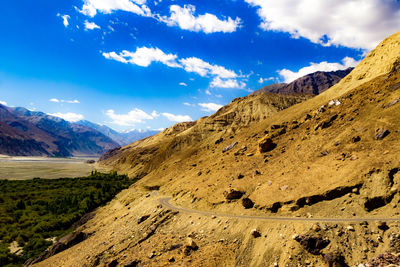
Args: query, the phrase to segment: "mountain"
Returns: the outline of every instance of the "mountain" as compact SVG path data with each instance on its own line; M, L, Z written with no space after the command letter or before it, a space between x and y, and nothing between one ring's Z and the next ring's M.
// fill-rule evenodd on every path
M253 94L258 94L266 92L274 93L287 94L308 94L317 95L323 92L332 86L336 84L343 78L349 74L354 68L347 68L349 69L329 72L325 72L319 71L302 77L297 79L289 84L283 83L272 84L262 88L252 93Z
M400 183L399 141L400 127L400 31L382 42L363 59L355 69L334 86L314 97L264 93L236 99L212 115L193 122L177 124L156 135L104 154L100 163L140 180L105 206L96 211L96 216L77 231L84 231L90 237L74 246L41 262L37 266L87 265L116 266L302 266L386 266L400 263L400 227L399 223Z
M156 134L160 132L161 131L151 130L134 130L127 132L118 132L104 125L101 125L84 120L83 120L76 122L77 124L89 127L98 131L102 133L118 143L120 146L124 146L133 142Z
M19 107L15 108L10 108L0 104L0 154L4 154L16 156L60 156L64 157L75 156L92 156L99 155L111 149L118 147L119 145L111 139L98 131L88 127L68 122L60 118L56 117L40 112L30 111L24 108Z

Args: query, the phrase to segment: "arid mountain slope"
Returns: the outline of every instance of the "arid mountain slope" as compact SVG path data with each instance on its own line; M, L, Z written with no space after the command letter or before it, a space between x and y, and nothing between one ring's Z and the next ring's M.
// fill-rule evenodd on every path
M0 154L24 156L75 156L100 155L108 150L119 146L118 144L98 131L89 127L71 123L59 118L51 116L41 112L36 112L30 111L24 108L10 108L0 104L0 141Z
M258 95L235 99L228 105L222 108L211 116L202 118L195 122L181 123L173 126L156 135L137 142L117 150L110 151L101 158L101 163L110 166L121 172L127 173L132 176L141 178L153 170L157 169L162 164L171 157L175 158L177 154L182 154L183 159L190 157L193 153L197 153L197 145L214 145L215 141L223 136L228 138L240 129L248 127L288 107L306 100L310 96L287 96L267 93Z
M299 78L292 82L288 84L283 83L273 84L269 85L258 90L251 94L257 94L266 92L284 94L306 94L317 95L323 92L332 86L338 83L343 78L349 74L354 68L347 68L349 69L329 72L325 72L319 71Z
M142 179L96 213L96 217L80 229L92 235L85 241L42 262L38 266L96 265L105 266L191 266L355 266L367 262L372 266L386 266L390 263L400 264L400 222L398 207L400 203L400 164L398 155L400 127L400 32L385 40L374 50L343 80L320 95L277 112L284 104L277 105L274 110L267 103L271 98L264 94L238 99L209 118L203 118L194 123L180 124L159 134L110 153L103 158L103 163L112 166L117 170ZM219 216L202 215L198 213L175 212L159 205L158 198L171 196L173 204L197 210L211 211ZM266 221L225 217L219 214L300 217L311 221ZM317 218L347 218L347 222L326 222ZM351 222L352 218L370 218L369 222ZM289 103L282 95L281 101L274 99L275 103ZM399 221L384 221L388 218L398 218ZM384 218L374 223L371 218Z

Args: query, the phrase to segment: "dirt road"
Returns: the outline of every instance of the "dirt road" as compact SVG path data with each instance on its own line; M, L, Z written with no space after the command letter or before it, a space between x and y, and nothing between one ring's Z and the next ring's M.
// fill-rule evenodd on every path
M176 206L170 203L170 197L165 198L160 198L159 201L162 206L166 208L184 213L191 214L196 214L200 215L222 217L226 218L239 219L253 220L274 221L289 221L312 222L330 222L334 223L345 222L362 222L366 221L369 222L380 221L384 221L388 222L391 221L395 221L400 222L400 218L388 218L370 217L364 218L360 217L344 218L315 218L293 217L267 216L257 216L245 215L223 214L205 211L201 211L182 207Z

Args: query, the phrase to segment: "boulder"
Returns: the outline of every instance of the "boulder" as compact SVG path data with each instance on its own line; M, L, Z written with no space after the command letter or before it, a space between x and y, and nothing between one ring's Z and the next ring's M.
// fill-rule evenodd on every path
M274 148L275 150L276 145L271 138L267 137L265 138L263 138L259 143L259 148L261 153L272 151Z
M145 215L140 217L139 217L137 221L137 224L139 224L143 222L149 218L151 216L149 215Z
M242 200L242 204L245 209L248 209L253 208L254 204L254 202L249 198L243 198Z
M390 134L390 131L386 129L377 129L376 131L375 140L381 140L383 139Z
M251 231L251 235L255 238L261 237L261 233L256 229L252 229Z
M225 198L228 200L240 199L243 196L244 192L239 190L234 189L230 189L224 192L224 194Z

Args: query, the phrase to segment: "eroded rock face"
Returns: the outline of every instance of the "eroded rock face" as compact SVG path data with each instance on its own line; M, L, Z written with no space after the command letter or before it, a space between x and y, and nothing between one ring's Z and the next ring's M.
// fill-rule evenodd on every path
M400 264L400 256L389 253L385 253L379 255L375 258L371 260L367 263L367 266L375 267L382 266L388 266L392 264L396 266L399 266Z
M298 235L293 239L299 242L302 247L311 254L318 255L320 254L322 249L323 249L329 245L330 241L326 239L324 239L320 236Z
M263 138L259 143L259 149L261 153L263 153L271 151L274 149L275 149L276 145L271 138L267 137L265 138Z

